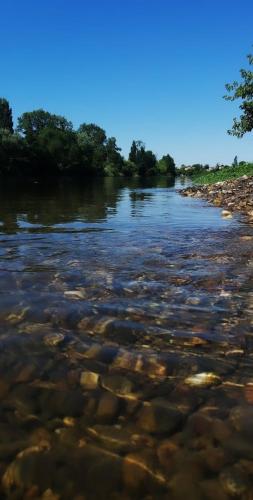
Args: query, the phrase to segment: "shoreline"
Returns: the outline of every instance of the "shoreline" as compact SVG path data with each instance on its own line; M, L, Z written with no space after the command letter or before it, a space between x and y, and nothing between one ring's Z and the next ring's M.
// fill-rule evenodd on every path
M253 176L245 175L239 178L220 182L212 184L207 184L187 187L178 191L183 196L187 196L195 198L202 198L217 207L222 208L222 217L232 218L234 213L238 212L245 216L248 222L253 224Z

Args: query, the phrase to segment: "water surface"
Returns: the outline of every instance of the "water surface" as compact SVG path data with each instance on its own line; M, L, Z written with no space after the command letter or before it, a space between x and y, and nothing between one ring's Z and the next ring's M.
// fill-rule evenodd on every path
M105 179L80 184L62 183L0 186L0 400L0 468L3 498L84 499L181 499L185 498L200 499L237 497L251 500L253 462L252 429L253 408L252 345L252 228L237 217L223 220L220 211L199 200L181 197L167 179L142 182L137 180Z

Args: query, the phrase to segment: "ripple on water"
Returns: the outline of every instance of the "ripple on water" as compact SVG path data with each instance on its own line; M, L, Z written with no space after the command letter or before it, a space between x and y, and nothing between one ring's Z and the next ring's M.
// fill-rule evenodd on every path
M239 218L223 219L219 210L197 200L183 198L164 180L144 186L137 180L106 179L87 186L47 186L6 189L1 193L0 258L0 418L1 498L84 499L177 498L207 499L216 497L225 500L233 497L251 500L253 461L251 445L253 387L252 372L252 228L241 223Z

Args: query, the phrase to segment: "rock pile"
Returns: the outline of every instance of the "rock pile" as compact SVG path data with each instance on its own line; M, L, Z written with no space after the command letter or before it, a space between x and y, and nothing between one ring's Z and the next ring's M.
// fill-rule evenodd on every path
M253 176L246 176L246 175L238 179L229 180L210 185L194 186L189 187L180 191L183 196L189 196L197 198L202 198L215 205L215 206L225 208L222 212L222 216L228 218L232 217L232 213L238 211L242 213L253 223Z

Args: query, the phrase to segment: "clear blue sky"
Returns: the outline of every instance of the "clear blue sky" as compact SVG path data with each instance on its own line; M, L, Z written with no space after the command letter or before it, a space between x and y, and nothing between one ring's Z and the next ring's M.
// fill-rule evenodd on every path
M173 155L177 164L199 162L231 162L237 153L239 160L253 160L253 134L240 140L227 136L226 132L238 110L238 105L224 101L221 97L225 94L224 84L238 78L240 68L247 66L246 55L251 51L253 42L253 0L153 0L12 0L1 3L0 34L1 60L0 95L8 98L13 108L15 118L23 112L43 107L49 111L63 115L72 120L76 127L82 122L94 122L104 127L109 135L116 136L124 154L128 153L132 139L141 139L159 156L168 153Z

